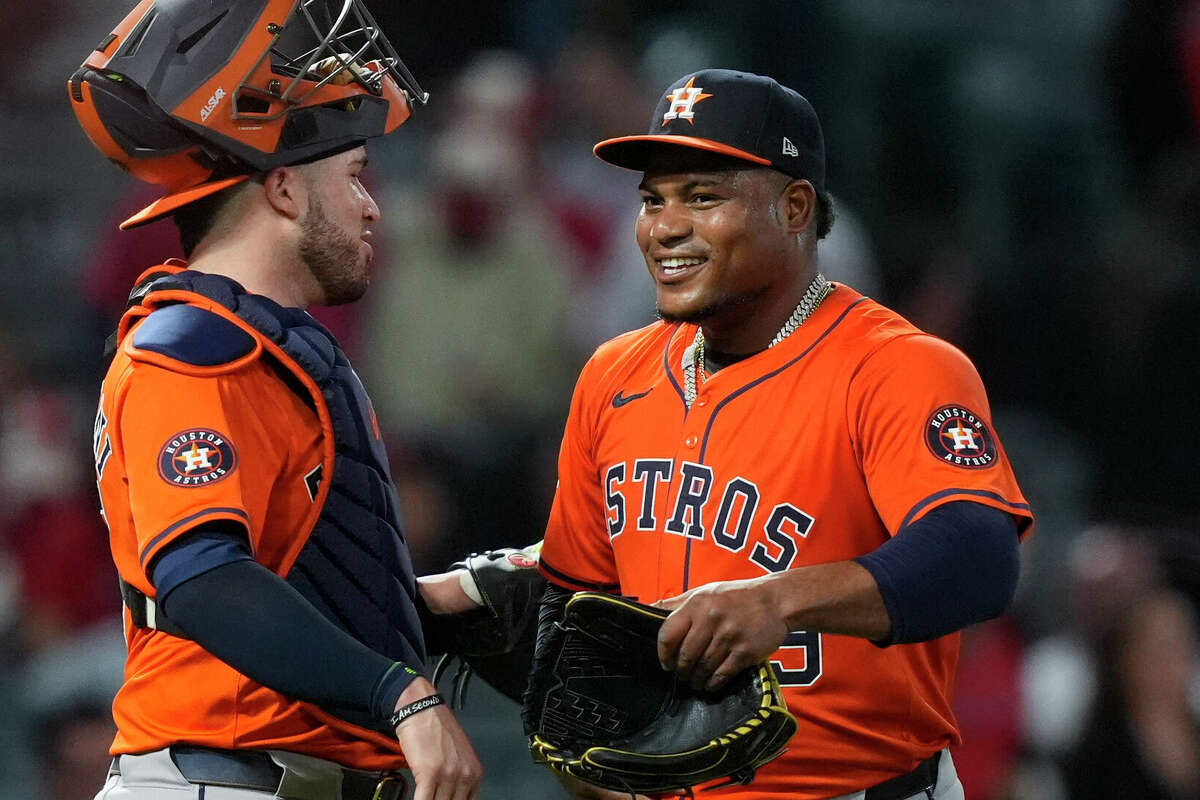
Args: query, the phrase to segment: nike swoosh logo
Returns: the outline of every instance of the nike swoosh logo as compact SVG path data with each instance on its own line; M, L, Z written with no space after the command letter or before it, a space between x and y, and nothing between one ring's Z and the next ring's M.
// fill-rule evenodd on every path
M623 390L619 390L612 400L612 406L615 408L623 406L633 401L646 396L652 391L652 388L640 393L627 396L623 396Z

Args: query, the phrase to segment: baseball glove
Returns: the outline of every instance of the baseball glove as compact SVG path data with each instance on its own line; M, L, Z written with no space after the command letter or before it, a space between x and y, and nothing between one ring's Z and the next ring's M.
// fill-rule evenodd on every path
M556 771L605 788L633 793L653 794L685 789L723 777L729 779L720 785L750 782L758 768L782 753L798 724L783 704L779 683L768 661L743 670L715 692L697 692L660 667L656 647L658 631L668 612L619 597L581 591L567 600L562 623L542 628L530 690L526 693L524 715L533 758Z
M494 688L520 704L529 677L537 629L538 607L546 583L537 570L540 542L524 549L507 548L472 555L450 566L450 570L467 570L462 583L469 595L474 588L481 607L473 611L437 617L438 640L445 653L435 669L434 683L442 678L456 657L461 661L453 679L451 706L460 707L465 703L467 687L472 674L477 674Z

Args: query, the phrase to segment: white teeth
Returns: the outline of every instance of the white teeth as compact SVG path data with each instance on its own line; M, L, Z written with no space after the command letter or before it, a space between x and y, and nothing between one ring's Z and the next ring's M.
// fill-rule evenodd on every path
M691 257L671 257L662 259L658 262L670 273L677 272L686 267L696 265L703 263L704 259Z

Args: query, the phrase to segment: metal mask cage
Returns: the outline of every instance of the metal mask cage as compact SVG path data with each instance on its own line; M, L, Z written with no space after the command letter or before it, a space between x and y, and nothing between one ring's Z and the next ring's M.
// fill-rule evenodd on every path
M389 74L404 94L411 108L414 102L426 104L428 97L398 55L361 0L302 0L286 23L269 29L275 39L234 90L233 119L276 120L294 107L302 105L311 95L334 82L344 83L346 75L370 94L377 96L383 94L383 81ZM292 33L312 33L317 45L294 53L285 52L284 38ZM244 93L261 102L265 98L283 103L276 112L250 110L254 102L240 103ZM249 84L267 58L271 58L270 73L285 80L272 79L263 87ZM341 4L336 15L330 13L331 7ZM298 24L307 28L300 31L292 30ZM313 69L317 66L324 67L319 73Z

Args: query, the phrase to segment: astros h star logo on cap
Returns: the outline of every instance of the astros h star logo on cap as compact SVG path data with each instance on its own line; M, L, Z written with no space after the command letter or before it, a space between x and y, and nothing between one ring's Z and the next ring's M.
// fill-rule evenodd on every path
M669 104L662 121L663 126L673 119L684 119L694 126L694 105L714 95L710 93L703 93L703 87L694 87L695 76L692 76L684 86L674 89L668 96Z

